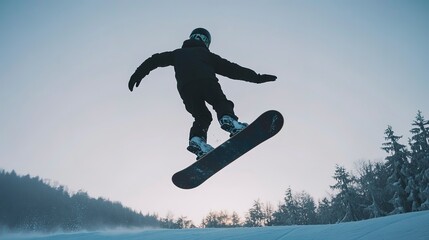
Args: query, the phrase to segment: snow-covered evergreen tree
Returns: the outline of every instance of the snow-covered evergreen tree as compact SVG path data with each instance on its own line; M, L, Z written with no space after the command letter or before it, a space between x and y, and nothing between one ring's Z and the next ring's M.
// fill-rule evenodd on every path
M420 110L417 115L412 125L413 127L410 131L413 135L409 142L411 149L411 168L413 175L409 179L408 185L407 187L408 199L412 201L412 211L423 210L429 210L429 121L425 120Z
M332 200L329 199L325 197L321 200L319 200L317 210L316 212L317 216L317 223L322 224L333 224L337 222L338 220L337 212L335 211L335 207Z
M359 220L358 215L358 206L357 202L358 196L356 188L354 185L355 180L353 176L342 166L336 165L335 173L333 177L337 182L337 183L330 187L339 192L334 199L334 201L340 201L345 213L342 219L339 219L339 222L344 222L355 221Z
M359 174L358 182L360 186L360 191L364 198L365 202L365 211L369 213L369 218L374 218L384 216L386 215L384 203L385 201L386 191L385 191L387 179L386 168L384 164L380 163L374 163L370 161L366 162L362 162L358 170Z
M300 193L294 195L289 187L284 198L284 203L279 205L278 210L273 213L273 225L301 225L314 224L317 222L316 211L316 205L313 199L309 194L304 191Z
M296 205L293 199L292 191L289 187L286 191L283 204L279 204L278 210L273 213L274 221L274 225L292 225L296 223L297 221L298 210Z
M306 224L304 225L314 224L317 222L316 207L316 205L312 196L310 196L307 192L303 191L297 195L298 205L300 209L301 214L300 219L300 224Z
M248 214L246 216L245 224L243 224L247 227L261 227L266 225L267 223L267 219L270 218L265 211L266 209L263 203L260 202L260 200L255 200L253 206L249 210Z
M391 156L386 157L386 165L390 173L388 180L388 184L393 193L393 196L390 202L394 206L394 210L389 214L395 214L407 212L411 211L411 204L408 202L407 197L406 188L408 183L408 179L410 172L409 167L408 156L409 154L405 146L399 143L398 140L402 138L402 136L396 136L391 126L388 126L385 132L385 138L387 142L382 144L385 146L381 148L386 151Z

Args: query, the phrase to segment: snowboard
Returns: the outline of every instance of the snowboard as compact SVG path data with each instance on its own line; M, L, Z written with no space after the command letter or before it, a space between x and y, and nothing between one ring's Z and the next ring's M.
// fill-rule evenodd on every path
M284 121L283 117L280 112L274 110L270 110L261 115L244 129L223 143L203 157L191 165L173 175L172 180L177 187L184 189L191 189L200 185L219 171L234 161L247 152L276 134L280 131L283 125Z

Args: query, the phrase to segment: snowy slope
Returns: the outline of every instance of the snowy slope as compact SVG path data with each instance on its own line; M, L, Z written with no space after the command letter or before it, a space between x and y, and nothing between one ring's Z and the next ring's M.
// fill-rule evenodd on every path
M195 240L199 239L210 240L220 239L229 240L280 240L284 239L303 240L341 240L356 239L363 240L368 239L411 240L429 240L429 211L425 211L392 216L356 222L328 225L298 226L252 228L216 229L194 229L172 230L149 230L127 231L88 232L80 233L61 233L50 235L21 235L17 234L0 236L0 239L7 240L22 240L26 239L53 240L67 240L71 239L88 240L149 240Z

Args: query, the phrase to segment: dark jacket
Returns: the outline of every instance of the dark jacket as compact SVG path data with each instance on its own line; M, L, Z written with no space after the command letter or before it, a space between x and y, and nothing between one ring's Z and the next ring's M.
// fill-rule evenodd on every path
M205 81L218 81L215 74L219 74L232 79L241 80L252 82L258 82L259 74L250 69L242 67L223 58L209 51L202 41L201 41L191 39L184 41L182 48L171 51L155 54L143 62L137 69L133 75L133 78L142 79L152 71L158 67L174 66L178 89L180 90L189 84L203 83Z

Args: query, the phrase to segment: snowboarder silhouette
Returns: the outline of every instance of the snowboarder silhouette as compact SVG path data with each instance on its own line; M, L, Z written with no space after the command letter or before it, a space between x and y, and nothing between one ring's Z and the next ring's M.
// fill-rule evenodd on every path
M207 131L213 119L211 114L206 105L206 102L212 106L216 113L220 126L232 136L245 128L248 124L240 122L234 112L234 105L232 101L228 100L223 92L216 76L218 74L233 79L246 81L256 83L261 83L275 81L277 77L273 75L263 74L258 74L254 71L222 58L209 50L209 46L211 42L211 35L205 28L197 28L191 32L189 39L184 41L182 47L173 51L169 51L155 54L147 59L139 66L131 77L128 84L129 90L132 92L134 87L138 87L142 79L146 76L153 70L159 67L174 66L177 88L187 111L193 116L194 120L193 124L190 130L188 151L192 152L197 156L197 160L201 158L213 149L212 145L207 144Z

